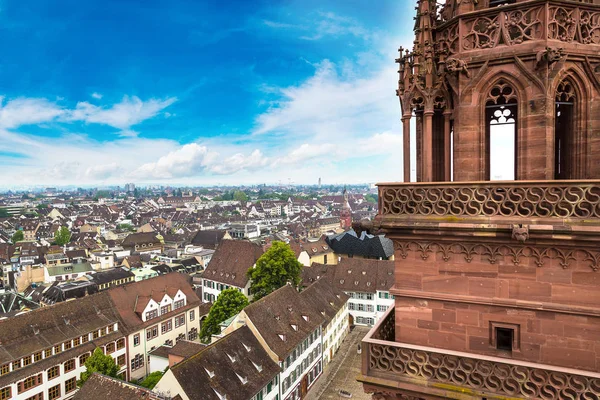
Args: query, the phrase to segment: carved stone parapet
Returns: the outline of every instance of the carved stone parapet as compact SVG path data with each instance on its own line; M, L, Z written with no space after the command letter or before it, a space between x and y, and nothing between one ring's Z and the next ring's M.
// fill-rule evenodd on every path
M390 345L369 343L370 355L369 366L370 370L393 374L415 379L422 379L458 388L469 388L484 393L521 398L532 398L566 400L579 399L598 399L600 395L600 379L544 369L491 361L487 360L406 348L396 342Z
M552 181L524 182L517 181L513 182L458 183L414 184L401 184L379 185L380 210L379 214L383 216L396 216L485 217L497 216L530 218L537 217L560 218L600 218L600 181Z
M382 320L363 340L363 348L367 358L367 365L360 380L366 383L372 378L377 382L383 382L388 378L394 382L403 381L414 385L426 385L432 388L442 388L446 391L460 393L470 393L473 398L492 396L496 398L504 397L530 399L536 398L553 400L600 399L600 379L596 373L563 369L542 365L536 365L495 357L479 356L467 353L442 351L433 348L381 340L379 331L389 324ZM375 399L411 399L410 395L402 394L401 386L395 385L389 388L379 387L373 391ZM392 318L394 311L384 314L383 319ZM369 384L370 390L377 385Z

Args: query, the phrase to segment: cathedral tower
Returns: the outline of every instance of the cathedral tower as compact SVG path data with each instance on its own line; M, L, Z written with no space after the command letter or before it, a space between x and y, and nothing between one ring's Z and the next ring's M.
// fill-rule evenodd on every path
M395 307L389 310L363 340L361 377L365 390L376 399L600 399L600 164L595 160L600 154L600 0L447 0L440 10L434 0L417 0L413 50L400 50L398 90L404 134L404 183L380 183L378 213L373 222L360 227L393 239L395 251L395 284L390 291L395 297ZM410 126L416 126L417 183L410 183Z

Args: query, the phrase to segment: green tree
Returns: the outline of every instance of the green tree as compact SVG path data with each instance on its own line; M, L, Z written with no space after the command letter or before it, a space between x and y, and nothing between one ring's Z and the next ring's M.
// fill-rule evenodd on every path
M369 193L365 195L365 200L368 202L373 203L377 203L377 195L376 195Z
M111 377L116 378L118 373L119 369L114 360L110 355L105 355L100 348L96 348L91 356L86 360L85 364L86 370L80 374L80 379L78 382L78 386L82 386L87 381L91 375L95 372Z
M14 244L23 240L24 239L24 235L23 231L19 230L17 230L12 236L11 240L13 244Z
M295 286L299 285L301 279L302 265L297 259L294 253L288 244L277 241L256 261L256 267L249 269L248 275L252 282L250 289L255 301L267 295L285 285L289 282Z
M62 246L70 242L71 234L67 227L63 226L55 232L54 239L55 243L60 246Z
M236 289L230 288L222 291L211 308L208 315L201 328L200 336L203 342L210 342L211 335L220 333L219 324L224 321L236 315L245 307L249 304L248 299L240 292Z
M233 195L233 200L244 202L248 200L248 198L247 194L242 191L238 190L236 190Z
M151 373L138 385L149 389L152 390L165 373L162 371L156 371Z

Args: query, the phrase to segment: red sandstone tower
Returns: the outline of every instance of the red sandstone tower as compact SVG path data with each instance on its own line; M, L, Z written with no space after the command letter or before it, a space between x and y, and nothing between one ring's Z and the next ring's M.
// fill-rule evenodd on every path
M344 203L341 210L340 215L340 227L345 230L351 229L352 225L352 211L349 202L348 194L345 188L343 192Z
M395 304L363 340L361 382L374 399L600 399L600 179L600 47L600 0L447 0L439 11L434 0L418 0L414 48L399 55L399 88L404 134L404 183L379 185L379 213L369 228L386 234L395 244ZM410 121L416 125L417 183L410 183Z

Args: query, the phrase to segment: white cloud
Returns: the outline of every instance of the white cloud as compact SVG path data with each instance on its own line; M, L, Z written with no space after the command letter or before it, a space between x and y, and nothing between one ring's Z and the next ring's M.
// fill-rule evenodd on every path
M299 27L293 24L279 22L275 21L267 20L263 20L264 25L265 25L272 28L285 28L283 29L290 28L294 28Z
M199 175L206 167L210 161L214 160L215 154L209 152L206 146L202 146L196 143L191 143L183 146L161 157L155 162L146 163L132 173L133 177L145 179L161 179L176 178Z
M109 107L98 106L85 102L79 102L73 111L47 99L41 98L28 98L20 97L6 101L5 97L0 97L0 128L17 128L21 126L37 124L38 125L55 121L65 122L78 121L107 125L121 130L121 136L134 136L138 134L129 128L155 116L164 109L173 104L177 99L173 97L162 99L151 98L145 102L135 96L124 96L122 101ZM95 93L91 96L100 99L101 95Z
M340 76L334 63L324 59L318 66L313 76L299 85L280 89L281 99L278 104L257 117L254 133L259 134L275 133L281 135L304 138L314 136L322 140L315 140L319 142L335 138L340 140L358 135L363 136L368 133L387 131L397 125L399 108L394 92L394 85L397 80L395 69L392 65L375 71L370 75L359 78Z
M0 97L0 127L9 128L14 128L24 125L37 124L51 121L60 116L65 115L65 110L56 104L42 98L17 98L4 102L4 97Z
M348 35L364 39L370 39L373 37L374 33L366 28L352 18L338 15L332 12L319 12L319 18L316 23L316 26L311 29L313 33L309 35L301 36L301 39L308 40L317 40L327 36L337 37L341 36Z
M292 23L269 20L262 21L265 26L275 29L294 29L303 33L299 38L303 40L313 41L328 37L336 38L349 35L359 39L370 40L378 36L375 32L365 28L362 24L353 18L339 15L332 12L317 12L299 23Z
M87 168L85 172L86 178L93 180L102 180L113 177L117 173L122 171L122 169L118 163L114 162L107 164L99 165L95 165Z
M92 97L96 99L102 99L103 95L99 93L95 92L91 94L91 98Z
M248 157L241 153L237 153L232 156L214 164L210 167L210 171L216 174L222 174L227 175L235 173L242 170L247 170L251 171L259 169L266 166L269 160L265 157L261 151L257 149L258 150L254 150Z
M70 113L69 119L83 121L90 123L97 123L111 126L126 131L131 127L155 116L164 109L173 104L177 99L174 97L163 99L158 99L152 98L144 102L136 96L124 96L121 102L116 104L109 108L99 107L86 102L79 102L74 110Z
M330 143L316 144L309 144L305 143L293 149L285 156L277 159L273 162L273 166L286 165L301 164L317 158L322 158L326 159L331 158L335 158L337 154L335 145Z

